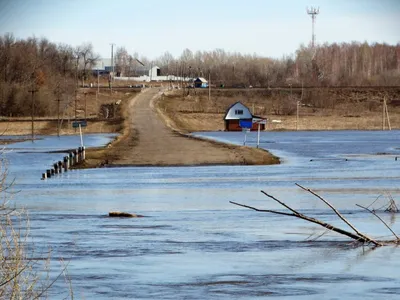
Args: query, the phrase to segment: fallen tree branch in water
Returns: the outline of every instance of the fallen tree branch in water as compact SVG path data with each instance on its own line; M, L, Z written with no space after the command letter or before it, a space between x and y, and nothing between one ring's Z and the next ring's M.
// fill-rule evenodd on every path
M322 201L331 208L340 219L344 222L359 236L363 238L376 245L379 245L379 243L367 236L363 234L359 231L334 207L329 202L313 191L311 189L307 188L304 187L299 184L296 183L297 186L304 190L309 192L313 195L315 196Z
M392 196L389 192L385 192L385 193L380 195L369 205L365 208L369 208L377 202L381 197L385 195L387 197L388 201L387 203L378 208L372 208L371 210L375 212L378 211L382 210L385 212L393 213L397 213L400 212L399 208L397 206L395 201Z
M336 227L330 224L311 217L309 217L300 213L299 213L288 206L281 201L270 195L262 191L266 196L276 201L288 209L295 212L291 214L287 213L279 212L271 210L261 210L247 205L241 204L231 201L229 202L232 203L232 204L247 208L261 212L266 212L283 215L294 217L308 221L317 224L330 230L347 236L357 241L364 242L362 243L367 243L370 241L352 233Z
M399 237L396 234L384 220L378 215L377 215L375 211L373 211L366 207L362 206L358 204L355 205L357 206L364 209L368 211L380 220L391 232L395 237L397 241L398 239L399 241Z
M388 206L385 210L385 212L398 213L399 211L399 210L391 194L389 192L387 196L389 198L389 202Z
M355 233L342 229L333 225L311 217L305 215L299 212L275 197L263 191L261 191L264 195L277 202L284 207L290 211L291 213L273 210L261 209L247 205L238 203L233 201L228 201L232 204L260 212L272 213L301 219L321 226L327 229L338 233L346 236L358 242L365 244L372 244L376 246L382 246L386 244L394 244L399 243L400 240L397 236L383 220L380 220L389 228L396 238L396 240L386 241L378 241L373 239L362 233L353 226L335 207L316 193L311 190L304 187L298 184L295 184L304 190L309 192L317 197L331 208L341 220L345 222ZM369 210L368 208L362 207L363 208Z

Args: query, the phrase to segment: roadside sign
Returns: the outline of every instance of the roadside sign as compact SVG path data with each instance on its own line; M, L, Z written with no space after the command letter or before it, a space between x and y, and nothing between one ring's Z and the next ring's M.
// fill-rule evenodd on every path
M250 120L251 121L245 120L240 120L239 122L239 126L242 128L252 128L252 121Z
M267 120L265 119L257 118L253 118L252 121L254 123L260 124L264 124L264 126L267 122Z
M72 127L75 128L82 127L86 127L87 125L87 121L85 120L79 120L81 121L76 121L72 122Z

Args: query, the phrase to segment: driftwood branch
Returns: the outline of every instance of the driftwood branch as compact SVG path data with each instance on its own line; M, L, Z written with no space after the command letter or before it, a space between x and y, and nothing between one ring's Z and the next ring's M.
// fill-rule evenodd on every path
M272 210L268 210L260 209L250 206L238 203L233 201L228 201L232 204L246 208L247 208L260 212L266 212L270 213L283 215L290 216L295 216L294 214L286 213Z
M286 213L270 210L264 210L260 209L250 206L230 201L232 204L251 209L260 212L266 212L276 214L284 215L294 217L308 221L319 225L330 230L341 234L349 237L357 241L365 243L369 243L371 241L368 239L362 238L362 237L347 231L334 226L328 223L320 221L320 220L313 218L307 216L297 212L285 204L281 201L270 195L262 191L264 194L271 198L276 200L278 203L282 203L282 205L286 207L290 210L295 212L297 213L289 214L291 213Z
M357 235L370 242L378 246L383 245L367 236L362 233L351 224L335 207L322 197L310 189L308 188L306 188L297 183L296 184L297 186L304 190L309 192L313 195L315 196L322 201L332 209L338 217L350 227Z
M391 232L395 237L397 241L398 239L399 241L399 237L396 234L384 220L378 215L373 211L366 207L362 206L358 204L355 205L366 210L372 214L380 220Z
M366 207L360 205L356 205L370 212L376 216L392 233L396 238L396 240L387 241L381 242L382 241L377 241L367 236L356 229L335 207L326 200L310 189L304 187L296 183L297 186L304 190L309 192L318 198L331 208L341 220L345 222L355 233L340 228L333 225L311 217L305 215L299 212L275 197L263 191L260 191L269 198L275 201L290 211L291 212L283 212L274 210L262 209L232 201L229 203L242 207L260 212L263 212L281 215L298 218L318 225L330 230L346 236L358 242L372 244L376 246L382 246L386 243L398 243L400 239L386 223L373 211ZM319 238L320 236L316 237Z
M399 210L391 194L389 193L388 192L387 196L389 199L389 204L387 208L386 207L385 212L391 212L395 213L400 211Z

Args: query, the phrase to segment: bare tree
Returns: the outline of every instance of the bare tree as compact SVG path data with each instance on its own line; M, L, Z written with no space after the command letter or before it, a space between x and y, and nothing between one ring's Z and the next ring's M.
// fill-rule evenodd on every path
M89 74L88 73L88 69L91 69L96 63L99 59L99 55L94 54L93 45L90 43L86 43L88 44L84 44L79 47L79 57L81 58L82 64L82 75L81 73L82 81L82 85L84 88L85 84L84 85L86 79L87 80Z

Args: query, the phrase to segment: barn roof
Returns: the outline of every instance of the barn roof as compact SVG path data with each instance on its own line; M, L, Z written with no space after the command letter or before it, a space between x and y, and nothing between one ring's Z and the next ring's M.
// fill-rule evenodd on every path
M206 79L202 77L198 77L198 79L197 77L195 81L201 81L203 83L207 83L207 80Z
M250 111L250 109L239 101L230 106L226 111L226 113L224 117L224 120L235 119L249 119L253 118L253 116ZM236 116L233 112L232 114L232 109L235 107L240 108L244 110L243 112L243 116L242 114L241 117Z

